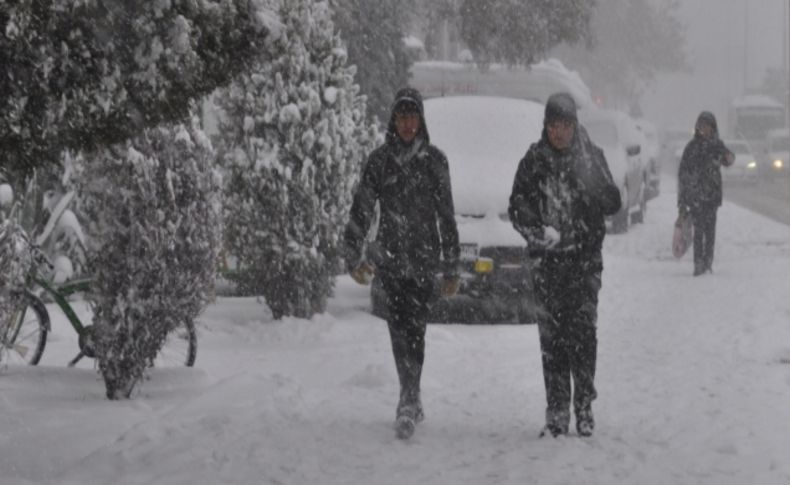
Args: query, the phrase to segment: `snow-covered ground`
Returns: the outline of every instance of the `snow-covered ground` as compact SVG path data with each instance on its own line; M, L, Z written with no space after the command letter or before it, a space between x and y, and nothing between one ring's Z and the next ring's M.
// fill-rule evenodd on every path
M598 426L593 438L538 439L543 422L544 396L536 326L430 325L422 395L427 417L409 442L397 441L391 428L397 396L396 377L385 324L367 313L367 290L341 277L328 313L309 320L271 321L269 312L255 300L222 298L208 308L199 321L199 349L196 368L155 369L131 401L110 402L104 398L104 387L90 361L73 370L64 365L76 352L76 340L57 310L51 308L55 327L41 366L0 369L0 482L4 485L43 484L569 484L790 484L790 229L725 202L720 212L715 274L693 279L690 255L676 262L669 253L675 196L671 180L664 180L664 194L650 202L646 225L635 226L626 236L607 236L599 324L598 400L593 404Z

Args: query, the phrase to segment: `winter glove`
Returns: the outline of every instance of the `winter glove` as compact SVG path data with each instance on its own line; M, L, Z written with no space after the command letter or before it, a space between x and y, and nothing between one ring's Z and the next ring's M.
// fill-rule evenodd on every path
M374 273L374 269L371 265L366 262L362 262L353 270L349 273L354 281L361 285L368 285L372 280Z
M444 297L451 297L455 295L458 291L460 286L460 280L458 276L453 276L444 278L441 285L441 295Z

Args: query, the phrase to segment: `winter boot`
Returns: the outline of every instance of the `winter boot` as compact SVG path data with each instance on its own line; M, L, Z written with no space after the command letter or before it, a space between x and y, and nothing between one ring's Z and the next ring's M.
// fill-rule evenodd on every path
M546 412L546 424L539 434L540 438L550 435L555 438L562 435L567 435L569 426L570 414L567 410L562 411L548 410Z
M592 436L595 424L590 405L576 411L576 427L578 435L582 437L587 437Z
M416 423L423 420L424 416L421 408L414 404L398 405L397 415L395 425L396 436L400 439L408 439L414 434Z

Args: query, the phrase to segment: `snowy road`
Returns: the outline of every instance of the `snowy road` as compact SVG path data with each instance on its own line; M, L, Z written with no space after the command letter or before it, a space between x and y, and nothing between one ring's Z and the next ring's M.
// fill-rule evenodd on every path
M664 194L650 202L646 225L634 226L628 235L607 237L599 323L598 399L594 404L598 426L593 438L537 439L543 420L544 398L536 326L430 325L423 389L427 418L410 442L397 441L391 428L398 389L385 323L360 310L368 305L366 290L341 277L329 313L312 319L272 322L265 308L248 299L222 299L208 308L200 321L200 346L196 369L157 369L131 402L106 402L102 385L88 361L82 369L64 368L77 345L59 319L42 367L11 367L0 370L0 482L4 484L422 484L745 484L790 484L790 373L790 229L727 202L720 212L715 274L693 279L691 260L674 261L669 253L675 196L671 181L663 181Z

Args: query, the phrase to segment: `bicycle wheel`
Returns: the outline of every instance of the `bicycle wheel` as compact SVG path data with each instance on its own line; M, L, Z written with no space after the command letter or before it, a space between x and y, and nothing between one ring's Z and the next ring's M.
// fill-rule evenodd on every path
M193 366L196 358L197 346L197 336L194 321L188 320L169 333L163 346L153 363L154 367Z
M45 306L38 297L30 293L26 292L20 296L20 301L17 309L13 311L5 326L0 329L0 361L5 360L7 364L24 364L35 365L39 363L45 349L50 322L48 313Z

